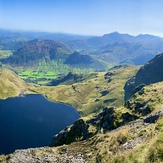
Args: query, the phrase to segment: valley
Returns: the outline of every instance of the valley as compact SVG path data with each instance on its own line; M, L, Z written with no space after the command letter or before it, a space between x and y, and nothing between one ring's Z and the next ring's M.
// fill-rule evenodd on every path
M126 34L121 34L117 32L106 34L100 37L94 36L86 36L74 35L42 33L19 32L14 32L10 31L0 30L0 40L3 40L0 47L1 51L3 51L3 56L1 53L0 62L0 67L5 68L11 69L17 73L27 82L34 82L40 84L44 84L49 83L45 80L51 80L59 77L63 74L67 75L70 71L79 74L83 73L87 73L95 71L106 71L118 64L125 64L140 65L144 64L151 59L156 55L162 52L163 48L162 47L163 39L159 37L151 35L143 35L133 36ZM11 35L8 37L7 32Z
M112 163L125 163L136 162L140 163L151 162L162 162L163 154L162 149L163 121L163 98L162 57L163 59L162 47L163 39L159 37L151 35L143 35L133 36L116 32L99 36L87 36L60 34L20 32L19 34L11 31L0 30L0 99L17 98L22 95L33 97L40 94L50 101L69 105L75 107L81 117L64 126L64 129L55 133L47 147L46 146L33 148L19 149L7 155L0 154L0 162L14 163L15 162L49 162L88 162L105 163L110 161ZM59 114L60 119L65 118ZM41 135L46 135L47 130ZM42 100L36 103L40 104Z

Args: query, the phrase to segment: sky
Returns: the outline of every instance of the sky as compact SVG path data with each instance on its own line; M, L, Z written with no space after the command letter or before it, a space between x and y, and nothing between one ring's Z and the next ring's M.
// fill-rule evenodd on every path
M162 8L163 4L163 0L0 0L0 28L7 29L24 30L31 31L54 32L75 34L88 35L101 35L111 33L116 31L120 33L127 33L132 35L145 34L150 34L159 36L163 37L163 12Z

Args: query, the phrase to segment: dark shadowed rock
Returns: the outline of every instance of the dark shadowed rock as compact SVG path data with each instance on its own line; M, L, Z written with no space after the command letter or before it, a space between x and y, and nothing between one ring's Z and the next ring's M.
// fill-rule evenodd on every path
M147 123L154 123L161 117L163 117L163 110L161 110L157 112L152 114L149 116L144 118L144 122Z
M67 82L64 84L71 84L84 80L83 75L74 74L71 72L68 73L68 74L59 78L52 81L47 85L52 86L56 86L65 82Z
M146 85L150 85L150 84L158 82L163 81L163 71L162 67L163 63L163 53L158 55L153 59L140 68L135 77L134 77L127 81L127 82L124 87L125 91L125 100L127 100L135 93L139 91Z
M156 57L147 63L142 67L140 69L137 73L135 79L135 86L137 86L141 84L145 84L148 85L152 83L157 83L155 82L163 81L163 71L162 67L163 63L163 53L156 56Z
M138 117L127 112L122 113L119 117L119 119L117 122L117 116L115 112L115 108L113 107L108 107L104 108L102 112L101 112L97 115L85 121L82 119L77 120L72 126L68 127L64 130L62 131L58 134L54 136L50 146L56 146L65 144L69 144L76 141L85 140L89 138L98 133L103 132L110 131L127 123L138 118Z
M83 55L78 52L76 52L72 53L66 60L65 63L68 64L89 64L93 62L93 61L91 57L87 55Z

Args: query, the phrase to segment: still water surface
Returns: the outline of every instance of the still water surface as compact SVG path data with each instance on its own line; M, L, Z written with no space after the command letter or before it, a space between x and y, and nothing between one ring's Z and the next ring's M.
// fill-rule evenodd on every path
M54 103L47 100L44 96L40 95L27 95L22 97L9 98L5 100L0 100L0 153L7 154L12 152L17 149L22 149L26 148L35 147L47 146L51 141L54 134L56 134L67 126L71 124L80 117L80 116L74 108L70 106L58 103Z

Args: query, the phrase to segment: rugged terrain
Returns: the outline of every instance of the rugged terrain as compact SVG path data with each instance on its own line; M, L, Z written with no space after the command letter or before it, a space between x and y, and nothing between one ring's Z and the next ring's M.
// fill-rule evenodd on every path
M46 97L52 101L54 101L66 103L76 107L79 113L84 116L91 114L96 113L100 111L105 107L109 105L112 106L122 106L124 103L124 90L123 88L127 80L131 78L135 73L138 69L138 67L128 66L123 65L125 66L116 67L107 72L99 72L80 75L70 73L66 76L62 78L52 81L51 86L45 86L31 87L31 91L38 93L44 94ZM57 86L52 86L52 85L56 85Z
M128 63L136 65L140 65L144 64L151 59L157 54L161 53L163 49L162 47L163 39L159 37L151 35L145 34L143 35L141 34L137 36L133 36L126 34L122 34L115 32L101 36L85 36L65 34L55 33L28 32L0 30L0 48L3 50L10 50L14 52L23 47L30 41L36 39L53 40L57 42L61 42L68 45L76 51L80 52L82 54L88 55L105 63L113 64L111 63L117 64L122 63L126 64Z
M22 47L10 54L8 51L2 51L6 53L5 57L3 54L0 60L0 67L7 68L9 68L13 70L19 74L22 78L28 82L33 82L37 83L39 81L45 81L53 79L61 75L61 74L65 74L71 71L79 73L95 71L104 70L109 68L109 64L105 63L105 64L94 57L75 51L70 47L64 43L58 42L51 40L36 39L28 42Z
M162 68L163 58L163 54L159 54L153 59L148 62L143 66L141 67L134 77L131 78L126 84L124 88L125 90L125 100L126 100L132 96L132 94L133 94L141 89L143 86L158 82L163 81L163 73Z
M61 162L65 163L69 162L80 163L89 162L104 163L108 162L115 163L127 163L134 162L140 163L163 162L163 149L162 145L163 141L163 74L162 68L163 54L158 55L141 67L137 67L126 65L120 65L104 71L95 71L96 63L102 70L101 63L104 67L106 63L111 61L112 66L118 63L136 63L141 58L144 62L162 51L162 38L154 36L148 35L131 36L126 34L113 33L99 37L89 37L60 35L60 39L57 35L50 35L41 33L34 34L29 34L29 37L25 34L18 35L16 34L6 38L4 30L0 36L0 43L1 51L0 56L1 60L0 67L3 67L0 71L0 99L3 99L29 93L45 95L50 101L65 103L76 107L77 111L81 114L81 118L54 136L49 147L34 148L21 150L17 150L9 155L0 155L0 162L6 162L11 163L18 162L23 163L30 162ZM29 84L22 80L36 82L40 80L42 78L40 85L36 84ZM47 40L48 36L51 39L59 39L57 41ZM16 73L10 70L4 68L14 69L15 66ZM59 40L65 43L58 43ZM41 37L45 39L37 39ZM12 38L16 38L14 42ZM6 40L3 43L2 39ZM30 71L29 67L33 68Z
M144 115L136 110L140 104L135 105L134 96L129 102L130 104L135 106L132 109L128 106L119 108L115 108L111 107L105 108L102 112L97 115L90 118L84 118L77 120L74 124L57 135L54 138L52 145L58 144L60 139L61 144L66 142L61 142L62 141L68 140L67 145L63 145L58 147L46 147L23 150L18 150L11 154L6 156L2 155L0 158L1 162L43 162L47 161L52 162L92 162L122 162L126 163L133 162L143 163L148 162L162 162L162 138L163 132L162 128L163 124L163 111L161 105L153 105L152 113L147 113ZM139 94L139 98L143 98L143 96L151 97L159 98L162 94L162 87L163 83L157 83L150 86L144 87L147 91L142 94ZM153 100L146 104L151 106ZM65 139L61 139L63 135ZM143 102L137 99L139 102ZM54 144L54 140L56 141Z
M128 100L125 104L118 107L105 107L97 114L87 116L78 120L72 125L68 127L57 135L55 135L52 142L49 147L36 148L23 150L17 150L13 153L8 155L1 155L0 158L1 162L43 162L47 161L52 162L82 162L111 162L136 162L140 163L151 162L162 162L162 138L163 132L162 128L163 124L163 110L162 112L163 101L162 97L163 91L163 83L160 82L144 87ZM111 76L111 72L122 72L128 69L120 66L119 68L115 68L104 74L102 76L107 78ZM30 89L34 89L39 91L41 87L32 86ZM88 81L94 77L94 74L83 80L89 80ZM74 81L72 85L86 81ZM63 86L59 85L55 88ZM121 85L122 89L125 85ZM59 147L52 147L57 146Z

